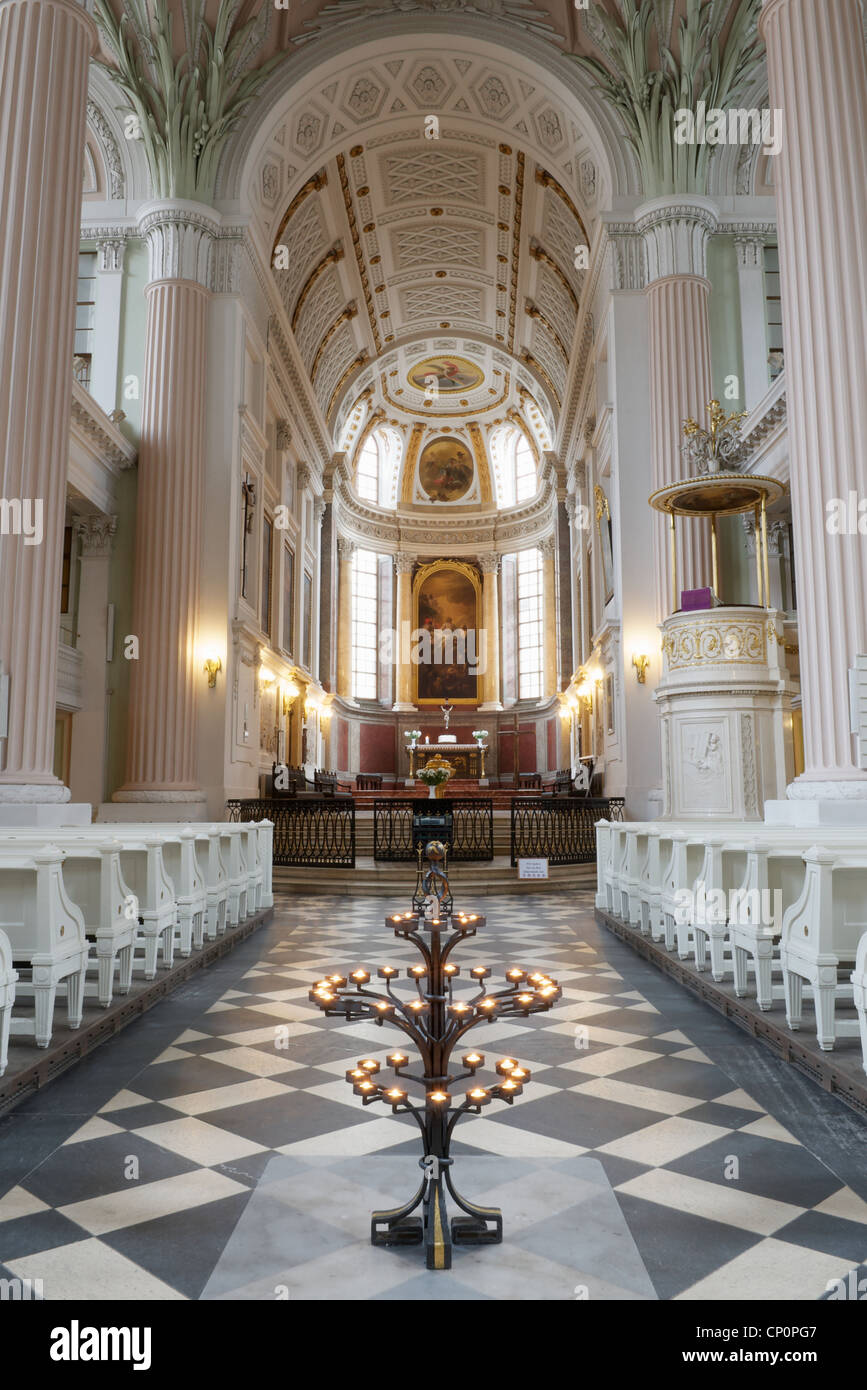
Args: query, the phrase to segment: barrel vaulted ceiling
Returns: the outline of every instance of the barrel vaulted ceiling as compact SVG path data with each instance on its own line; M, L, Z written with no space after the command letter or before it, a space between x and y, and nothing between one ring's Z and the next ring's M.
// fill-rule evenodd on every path
M564 396L584 277L576 265L576 247L587 245L600 192L598 163L593 147L563 103L519 68L459 49L421 52L404 43L378 61L353 64L335 76L326 72L269 131L257 156L252 193L272 251L275 279L318 401L337 441L360 396L395 422L477 420L482 427L533 407L551 437ZM464 389L433 392L412 370L432 359L458 360L454 379Z

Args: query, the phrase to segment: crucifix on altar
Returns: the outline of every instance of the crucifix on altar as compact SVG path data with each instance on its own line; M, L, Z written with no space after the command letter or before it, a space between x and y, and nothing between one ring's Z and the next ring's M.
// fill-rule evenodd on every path
M440 707L444 720L444 727L448 732L449 726L450 716L454 707L449 700L448 696L446 696L444 704Z

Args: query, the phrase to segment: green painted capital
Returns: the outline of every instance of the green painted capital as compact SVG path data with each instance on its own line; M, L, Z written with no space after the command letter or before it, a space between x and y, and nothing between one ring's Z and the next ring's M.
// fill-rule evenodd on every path
M703 131L705 113L732 111L747 92L764 60L764 49L756 28L762 0L686 0L684 12L676 24L674 0L612 0L613 12L596 3L583 15L583 26L594 47L595 56L575 55L575 60L593 79L594 85L618 115L639 162L645 197L708 192L708 175L715 144L693 137L696 128Z
M188 199L210 204L213 198L218 163L225 144L244 111L283 54L279 52L257 67L252 65L262 45L269 10L265 5L245 24L234 26L239 0L221 0L212 29L205 19L206 0L182 0L187 47L176 58L169 0L118 0L117 9L107 0L94 0L94 17L115 62L98 64L126 97L125 136L142 141L155 197Z

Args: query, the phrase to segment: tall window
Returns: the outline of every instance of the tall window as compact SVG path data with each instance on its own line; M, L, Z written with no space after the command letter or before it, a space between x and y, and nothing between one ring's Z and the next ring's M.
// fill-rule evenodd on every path
M84 252L79 254L74 344L74 353L79 360L75 367L75 377L87 390L90 386L93 345L96 286L96 270L97 256L95 252Z
M263 520L261 597L260 618L262 628L270 637L271 631L272 593L271 575L272 577L273 521L269 517L265 516Z
M768 346L769 353L783 353L783 338L779 254L778 247L765 247L764 259L765 279L766 316ZM775 379L782 370L782 362L780 358L770 365L771 380Z
M378 560L376 553L356 548L352 560L352 693L355 698L377 699L378 627Z
M294 555L292 549L284 541L283 600L283 620L282 643L284 651L291 655L293 651L294 607Z
M518 695L520 699L542 699L543 646L543 574L541 553L537 548L520 552L517 557Z

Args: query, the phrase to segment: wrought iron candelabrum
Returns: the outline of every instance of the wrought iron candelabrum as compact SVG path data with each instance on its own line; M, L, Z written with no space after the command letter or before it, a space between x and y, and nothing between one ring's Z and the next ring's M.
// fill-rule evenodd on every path
M413 1061L404 1051L393 1051L386 1060L394 1080L382 1080L383 1065L373 1057L363 1057L345 1076L364 1105L382 1101L396 1114L412 1113L423 1137L422 1182L413 1197L400 1207L372 1213L371 1240L374 1245L424 1244L428 1269L450 1269L453 1244L496 1244L502 1241L502 1215L499 1209L477 1206L462 1196L453 1183L450 1147L455 1126L463 1114L477 1114L495 1099L511 1104L530 1080L530 1071L506 1055L495 1063L496 1080L482 1085L475 1074L486 1065L482 1052L467 1050L460 1057L461 1070L451 1070L452 1053L471 1028L498 1018L524 1016L547 1010L562 996L557 982L541 971L530 973L517 966L505 970L505 988L493 990L487 984L492 972L487 966L474 966L465 972L449 959L455 947L485 927L484 915L453 911L428 918L417 908L384 919L396 937L414 943L423 961L406 969L406 976L416 985L416 995L404 999L394 991L401 972L396 965L381 965L376 972L385 990L371 989L371 972L359 967L346 976L334 973L316 983L308 996L327 1015L392 1023L405 1033L419 1052L420 1072L412 1071ZM465 981L478 988L469 998L456 995L455 986ZM464 1214L448 1220L446 1190ZM409 1086L421 1088L411 1098ZM463 1083L469 1083L462 1096L459 1090ZM411 1215L421 1206L421 1216Z

